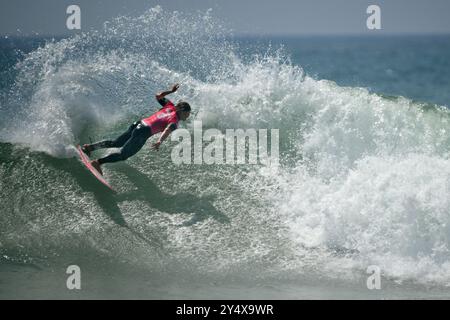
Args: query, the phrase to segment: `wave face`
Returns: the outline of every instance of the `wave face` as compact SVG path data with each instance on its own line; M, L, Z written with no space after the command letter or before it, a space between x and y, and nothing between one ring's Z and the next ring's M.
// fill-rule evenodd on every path
M418 103L402 97L383 97L361 88L341 87L332 82L309 77L281 51L262 50L259 54L243 56L238 45L229 39L230 34L209 12L190 15L154 7L138 18L120 17L105 25L103 29L48 43L27 55L16 65L14 86L2 101L0 138L1 162L0 170L2 203L0 246L4 259L39 265L63 264L71 260L103 271L105 260L110 265L126 265L155 275L165 281L245 281L325 279L359 283L369 265L379 265L384 276L397 282L443 286L450 286L450 209L449 112L446 108ZM170 150L177 143L168 141L159 154L145 148L127 162L104 167L107 178L120 191L118 196L106 195L74 157L74 144L87 142L89 137L101 138L116 136L130 123L156 110L153 94L177 81L183 86L172 98L186 100L193 106L196 120L202 120L204 127L222 130L233 128L280 129L280 167L242 165L236 166L187 165L175 167L170 160Z

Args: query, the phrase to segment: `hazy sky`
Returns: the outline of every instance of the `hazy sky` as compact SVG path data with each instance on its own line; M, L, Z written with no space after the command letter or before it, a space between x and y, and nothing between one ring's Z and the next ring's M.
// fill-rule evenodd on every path
M69 34L75 32L66 29L66 7L71 4L77 4L81 7L82 30L99 29L103 22L120 15L137 15L144 10L159 4L165 10L191 11L213 9L213 15L218 17L237 34L261 34L265 35L282 34L299 35L312 34L349 34L374 33L383 34L406 33L450 33L450 0L384 0L380 1L368 0L166 0L160 1L152 0L0 0L0 34L7 35L32 34L36 33L49 35ZM382 30L370 31L366 28L367 6L374 3L381 7Z

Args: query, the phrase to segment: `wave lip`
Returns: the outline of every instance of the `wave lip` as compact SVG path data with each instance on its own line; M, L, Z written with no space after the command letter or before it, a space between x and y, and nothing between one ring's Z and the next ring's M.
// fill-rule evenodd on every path
M36 170L32 178L45 176L47 180L34 181L40 188L55 190L60 197L51 220L67 227L57 216L67 206L80 202L92 216L106 210L110 217L128 211L119 221L134 221L138 225L156 225L155 229L166 235L165 254L182 265L216 275L257 274L282 278L301 277L312 270L319 273L325 270L334 279L344 273L365 270L368 265L379 265L384 274L395 279L449 285L449 188L450 184L448 124L450 120L448 110L440 107L421 104L402 97L383 97L362 88L340 87L331 81L317 80L305 74L301 67L293 65L282 51L268 52L244 59L239 54L237 45L225 39L226 32L208 13L195 16L166 12L157 6L137 18L121 17L109 23L101 30L50 43L31 53L17 66L18 74L5 116L11 123L0 132L0 140L29 146L32 151L41 151L50 155L34 154L25 162ZM67 168L73 159L57 159L73 156L73 145L93 135L103 137L118 134L127 123L153 111L153 93L174 82L182 82L182 88L172 99L185 98L196 110L195 119L202 120L207 127L230 128L280 129L280 165L278 171L265 167L198 167L180 168L172 166L169 160L146 153L138 154L129 167L110 170L112 180L139 196L125 198L123 202L102 198L95 189L90 188L77 169ZM115 258L134 246L129 234L126 245L118 246L106 221L100 226L94 224L86 229L69 224L69 228L86 232L97 228L106 239L104 247L92 233L92 247ZM0 166L2 177L25 184L25 177L8 166L19 159L12 159L7 166ZM167 176L181 182L175 197L157 183L168 183ZM150 260L145 249L134 250L133 258L145 265ZM23 201L22 194L9 203L11 212ZM36 197L37 207L48 210L43 201ZM186 179L186 170L192 170L196 179ZM143 185L161 198L146 194ZM142 218L142 207L153 214ZM182 31L172 29L172 25L183 25ZM45 191L39 189L34 193L45 196ZM184 221L180 213L191 218ZM7 230L10 235L18 230Z

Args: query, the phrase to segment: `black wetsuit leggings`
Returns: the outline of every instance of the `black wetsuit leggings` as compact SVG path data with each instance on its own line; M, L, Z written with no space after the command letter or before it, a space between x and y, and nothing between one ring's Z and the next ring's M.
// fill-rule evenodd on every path
M121 148L119 152L110 154L107 156L98 160L100 164L116 162L125 160L130 157L137 153L145 144L148 138L152 135L150 127L143 124L139 121L137 121L130 126L126 132L125 132L114 141L107 140L92 144L91 147L92 151L97 149L106 148Z

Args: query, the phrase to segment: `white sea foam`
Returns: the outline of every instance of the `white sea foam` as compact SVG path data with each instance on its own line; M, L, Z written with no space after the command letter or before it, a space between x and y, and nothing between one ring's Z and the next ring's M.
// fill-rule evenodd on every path
M178 257L183 255L210 270L233 270L252 263L270 261L270 272L302 273L311 269L336 277L349 272L365 270L368 265L379 265L384 275L397 279L450 284L449 218L450 206L449 116L448 111L436 106L424 106L404 98L386 98L359 88L340 87L331 81L314 79L304 74L300 66L293 66L281 53L273 52L242 60L236 46L225 40L226 33L209 13L193 16L164 12L159 6L134 19L123 17L105 25L103 30L52 43L29 54L17 67L19 73L7 113L12 122L1 131L0 140L22 144L58 157L71 156L73 145L88 137L85 133L95 127L104 135L121 129L112 129L117 121L128 122L153 111L153 94L175 82L181 82L181 89L173 98L186 100L193 106L195 117L208 127L227 128L280 129L281 168L275 169L264 167L244 175L238 166L233 172L217 170L215 184L245 185L273 216L264 218L276 222L280 230L257 230L253 223L262 219L249 203L242 203L231 194L222 194L216 206L236 214L229 230L204 223L195 235L189 228L174 228L168 237ZM270 235L287 240L282 247L273 245ZM170 223L163 219L164 229L178 223L179 217L170 216ZM249 233L244 236L233 233L237 231ZM243 222L241 227L233 229L234 224ZM162 168L177 175L173 168Z

